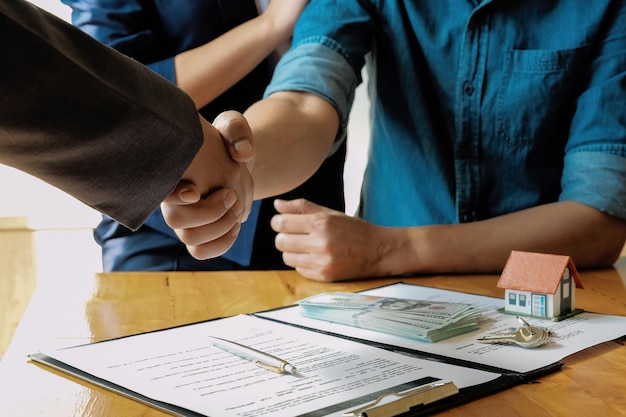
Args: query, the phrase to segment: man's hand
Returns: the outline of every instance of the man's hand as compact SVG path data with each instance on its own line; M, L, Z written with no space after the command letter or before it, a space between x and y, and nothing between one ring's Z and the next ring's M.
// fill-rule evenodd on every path
M252 163L255 155L252 134L244 117L234 111L215 120L217 129L201 117L201 122L204 134L204 143L175 190L162 204L162 211L166 223L175 230L178 237L186 244L190 254L198 259L206 259L220 256L232 246L240 230L240 223L246 220L251 208L253 193L253 183L246 163Z
M290 201L276 200L275 207L280 214L273 217L270 224L278 234L275 241L277 249L283 252L283 259L286 265L293 267L302 275L313 280L331 282L381 275L380 269L393 239L390 229L377 226L341 212L317 205L304 199Z

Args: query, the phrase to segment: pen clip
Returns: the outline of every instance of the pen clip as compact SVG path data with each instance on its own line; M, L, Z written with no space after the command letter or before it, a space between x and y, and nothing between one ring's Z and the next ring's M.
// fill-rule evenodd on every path
M254 360L253 363L257 366L264 369L280 374L285 373L285 370L280 366L276 366L263 362L259 360Z
M425 405L458 393L458 389L453 382L439 382L419 387L402 393L389 392L382 394L375 400L363 406L343 414L343 417L381 417L398 415L408 411L415 406L423 404ZM391 402L382 405L378 405L383 399L390 396L394 396L399 398Z

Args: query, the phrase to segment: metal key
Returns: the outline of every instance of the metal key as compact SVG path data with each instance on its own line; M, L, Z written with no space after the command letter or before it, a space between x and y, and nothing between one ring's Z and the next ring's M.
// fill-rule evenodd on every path
M536 332L538 328L542 330L547 333L547 336L551 337L556 335L554 332L544 327L540 327L531 325L522 317L520 316L516 316L517 320L527 329L532 332Z
M504 333L488 335L478 339L479 342L484 343L497 343L501 344L508 343L513 343L525 348L533 348L544 344L549 340L549 336L546 331L541 328L532 325L532 329L528 329L525 327L521 327L510 333Z

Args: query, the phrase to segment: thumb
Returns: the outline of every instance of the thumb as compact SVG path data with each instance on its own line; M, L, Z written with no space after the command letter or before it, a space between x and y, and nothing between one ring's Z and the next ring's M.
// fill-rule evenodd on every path
M163 201L172 205L188 205L196 203L203 197L198 190L195 185L190 182L186 181L181 181L168 197Z
M247 121L242 114L236 111L225 111L216 117L213 124L220 133L229 151L231 158L238 162L249 162L253 160L255 156L255 151L252 131Z
M281 214L310 214L327 211L332 211L332 210L309 201L303 198L292 200L288 200L278 199L274 200L274 208Z

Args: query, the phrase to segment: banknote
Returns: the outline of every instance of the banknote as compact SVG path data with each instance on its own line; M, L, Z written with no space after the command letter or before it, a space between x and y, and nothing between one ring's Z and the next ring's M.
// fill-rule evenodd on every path
M302 315L307 317L410 338L430 342L434 342L470 331L478 329L478 319L481 311L468 304L374 296L364 294L344 292L323 293L298 301Z

